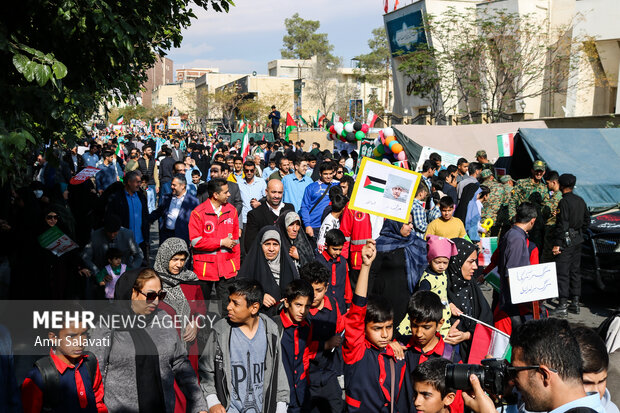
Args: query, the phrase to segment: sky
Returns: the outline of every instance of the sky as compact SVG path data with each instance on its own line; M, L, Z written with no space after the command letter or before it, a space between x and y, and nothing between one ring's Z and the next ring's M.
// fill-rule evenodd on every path
M212 11L194 10L197 17L189 28L183 31L183 40L180 48L171 50L167 57L173 60L175 70L181 68L218 67L221 73L250 73L267 74L267 62L281 58L282 39L285 33L284 20L297 12L303 18L309 20L319 20L321 24L318 33L327 33L329 41L334 47L334 54L343 58L343 66L351 67L351 58L369 52L368 43L372 29L383 26L383 0L235 0L235 6L230 8L229 13L217 13ZM391 8L394 1L390 0Z

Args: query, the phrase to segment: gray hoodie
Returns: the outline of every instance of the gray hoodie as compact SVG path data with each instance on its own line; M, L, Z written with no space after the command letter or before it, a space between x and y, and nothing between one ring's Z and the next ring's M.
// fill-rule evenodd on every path
M230 339L232 327L227 319L222 319L215 324L200 359L199 366L199 371L203 393L207 401L209 409L218 404L222 404L226 409L230 404L230 396L232 392L232 384L229 375L231 370L230 349ZM281 346L278 328L274 321L263 314L259 313L265 327L267 338L267 350L265 361L263 392L263 413L282 413L286 412L289 396L289 383L281 359Z

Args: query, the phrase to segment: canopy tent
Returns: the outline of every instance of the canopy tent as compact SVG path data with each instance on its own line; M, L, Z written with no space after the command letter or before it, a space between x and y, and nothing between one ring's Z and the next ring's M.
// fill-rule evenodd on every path
M402 144L406 152L409 163L412 167L417 164L424 148L428 147L461 157L465 157L469 161L475 160L475 153L482 149L486 150L489 160L493 161L499 157L497 135L512 133L516 134L519 128L537 128L546 129L545 121L525 121L520 122L450 126L428 125L393 125L398 142Z
M548 169L553 169L561 173L573 173L577 178L575 192L582 197L590 208L602 208L617 205L620 201L620 129L539 129L521 128L515 138L513 155L509 172L513 178L521 178L529 176L531 167L534 160L542 160L546 162Z

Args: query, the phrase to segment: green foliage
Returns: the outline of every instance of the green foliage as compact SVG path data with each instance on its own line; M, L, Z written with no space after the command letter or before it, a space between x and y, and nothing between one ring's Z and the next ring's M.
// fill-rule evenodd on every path
M332 55L333 47L329 42L327 34L323 33L316 33L320 26L320 22L301 18L297 12L290 18L285 19L285 26L287 33L283 38L283 49L281 49L281 57L287 59L309 59L315 55L326 60L331 63L334 62L334 56Z
M380 27L372 30L372 37L368 40L368 44L371 51L369 53L357 56L358 66L356 74L361 81L376 84L386 82L384 101L380 111L382 113L387 109L389 96L389 87L391 75L391 54L389 50L388 38L384 27ZM379 103L378 96L375 96L377 104Z
M141 86L147 78L146 70L154 64L158 55L164 56L170 48L180 46L182 29L188 27L195 16L192 5L218 12L227 11L234 3L229 0L129 0L24 0L13 4L2 13L0 28L0 69L3 74L0 84L0 93L3 98L0 102L0 142L15 150L11 161L20 165L26 163L26 155L44 144L69 145L82 134L84 124L108 98L119 101L139 92ZM21 169L12 167L10 162L1 162L0 167L0 181L7 182L13 172ZM24 137L26 132L33 138L16 141L12 132Z

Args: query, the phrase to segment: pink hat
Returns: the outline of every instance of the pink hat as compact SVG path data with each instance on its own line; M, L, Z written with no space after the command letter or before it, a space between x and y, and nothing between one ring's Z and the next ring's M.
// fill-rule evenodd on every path
M446 238L433 235L428 235L427 238L428 248L428 252L427 257L429 262L438 257L445 257L449 258L458 254L457 248L453 241Z

